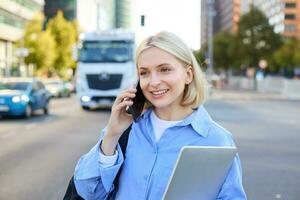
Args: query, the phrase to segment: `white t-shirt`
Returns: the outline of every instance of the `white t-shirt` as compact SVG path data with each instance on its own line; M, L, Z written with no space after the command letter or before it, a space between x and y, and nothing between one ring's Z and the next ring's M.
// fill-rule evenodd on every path
M182 121L183 120L175 121L169 121L160 119L155 113L156 112L152 111L150 116L152 125L154 130L154 134L156 139L156 141L160 141L159 140L163 134L166 129L173 126L178 123Z

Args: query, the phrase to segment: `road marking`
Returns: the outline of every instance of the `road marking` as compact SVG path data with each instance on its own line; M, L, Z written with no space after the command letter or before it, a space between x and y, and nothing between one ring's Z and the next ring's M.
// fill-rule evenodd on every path
M48 122L53 120L55 118L51 116L52 117L48 117L43 120L43 122Z
M276 194L275 197L277 199L281 199L282 197L282 195L280 194Z
M16 132L14 131L10 131L10 132L0 137L3 139L6 139L15 135L16 135Z
M36 127L38 125L35 123L31 123L25 126L26 129L30 129Z

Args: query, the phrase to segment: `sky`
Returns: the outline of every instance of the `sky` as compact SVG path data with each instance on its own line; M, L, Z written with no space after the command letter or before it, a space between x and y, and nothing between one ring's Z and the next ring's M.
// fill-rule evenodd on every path
M172 32L177 35L185 41L189 47L195 50L200 48L200 0L131 0L131 11L132 27L135 32L137 44L138 43L147 36L163 30ZM78 8L80 12L78 14L80 26L86 31L96 30L96 16L95 0L78 0ZM140 16L145 14L145 27L140 27ZM105 21L106 16L102 14L101 19ZM105 25L101 23L101 27L105 27ZM111 0L101 0L104 1L113 1Z
M150 35L163 30L173 32L184 40L190 48L195 49L199 49L200 45L200 0L136 0L132 0L132 10L133 26L136 31L137 41L138 42L143 38L148 35ZM145 15L145 26L143 27L140 26L140 15Z

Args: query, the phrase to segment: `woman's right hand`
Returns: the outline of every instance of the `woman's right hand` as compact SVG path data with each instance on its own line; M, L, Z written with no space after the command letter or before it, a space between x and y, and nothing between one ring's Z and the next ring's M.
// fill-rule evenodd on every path
M131 115L127 113L126 114L126 110L127 106L131 106L133 103L131 99L135 97L136 89L137 88L131 88L126 90L125 90L119 95L117 97L112 107L111 112L111 113L107 127L105 136L103 139L101 147L102 151L105 155L113 155L117 144L119 139L124 131L128 128L133 121L133 119Z

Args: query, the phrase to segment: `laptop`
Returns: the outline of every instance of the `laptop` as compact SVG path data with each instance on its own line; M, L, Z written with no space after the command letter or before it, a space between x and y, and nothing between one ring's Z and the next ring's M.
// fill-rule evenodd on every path
M184 146L181 150L166 188L165 192L163 196L163 200L181 200L185 199L192 200L216 200L216 199L229 170L237 151L235 147L226 147L204 146Z

